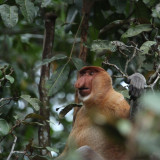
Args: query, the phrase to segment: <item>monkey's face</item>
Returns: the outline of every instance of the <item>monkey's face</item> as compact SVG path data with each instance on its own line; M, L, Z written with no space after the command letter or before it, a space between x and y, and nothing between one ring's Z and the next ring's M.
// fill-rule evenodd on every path
M99 72L99 70L98 70L99 68L97 70L97 67L86 67L82 68L79 72L79 76L75 84L75 88L79 90L78 91L79 96L81 99L86 97L90 95L92 91L92 81L94 78Z
M111 87L111 81L110 77L106 71L102 68L100 67L91 66L87 67L83 67L79 72L79 75L77 80L75 84L75 88L78 89L78 93L79 97L83 102L90 99L97 99L94 97L102 97L105 93L107 88L110 87Z
M87 96L91 93L92 89L92 80L94 76L96 73L94 70L83 70L79 73L79 77L76 83L75 84L75 88L77 88L80 96L83 97Z

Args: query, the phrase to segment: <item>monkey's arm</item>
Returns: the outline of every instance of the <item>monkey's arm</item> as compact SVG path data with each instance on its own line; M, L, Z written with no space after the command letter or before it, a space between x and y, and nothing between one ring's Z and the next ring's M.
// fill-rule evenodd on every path
M132 75L128 77L127 82L128 84L129 82L129 87L130 103L130 107L131 105L130 112L130 119L133 119L135 115L135 114L138 110L139 109L138 98L140 97L144 90L146 84L146 80L144 76L142 74L138 73L136 73L132 74Z

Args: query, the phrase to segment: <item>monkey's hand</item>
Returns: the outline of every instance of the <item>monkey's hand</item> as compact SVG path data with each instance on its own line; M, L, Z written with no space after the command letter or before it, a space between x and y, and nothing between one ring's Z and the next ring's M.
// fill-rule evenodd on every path
M146 84L146 80L144 76L142 74L138 73L136 73L132 74L132 75L128 77L127 81L129 84L129 94L131 97L131 99L137 99L142 93Z

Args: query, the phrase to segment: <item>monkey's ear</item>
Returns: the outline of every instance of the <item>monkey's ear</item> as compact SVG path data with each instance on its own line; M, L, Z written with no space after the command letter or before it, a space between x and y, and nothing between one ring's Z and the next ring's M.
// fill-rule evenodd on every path
M136 99L141 95L144 90L146 84L146 80L144 76L142 74L138 73L136 73L132 74L132 75L128 77L127 81L129 84L129 95L130 95L132 99Z

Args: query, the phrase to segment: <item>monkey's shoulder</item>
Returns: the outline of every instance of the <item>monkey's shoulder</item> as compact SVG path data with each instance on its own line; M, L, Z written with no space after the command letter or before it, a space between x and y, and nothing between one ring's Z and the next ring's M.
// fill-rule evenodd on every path
M110 109L117 117L124 118L128 118L129 114L130 106L126 100L125 99L123 95L118 92L114 90L111 90L109 95L110 95L107 99L106 103L107 105L106 107Z

